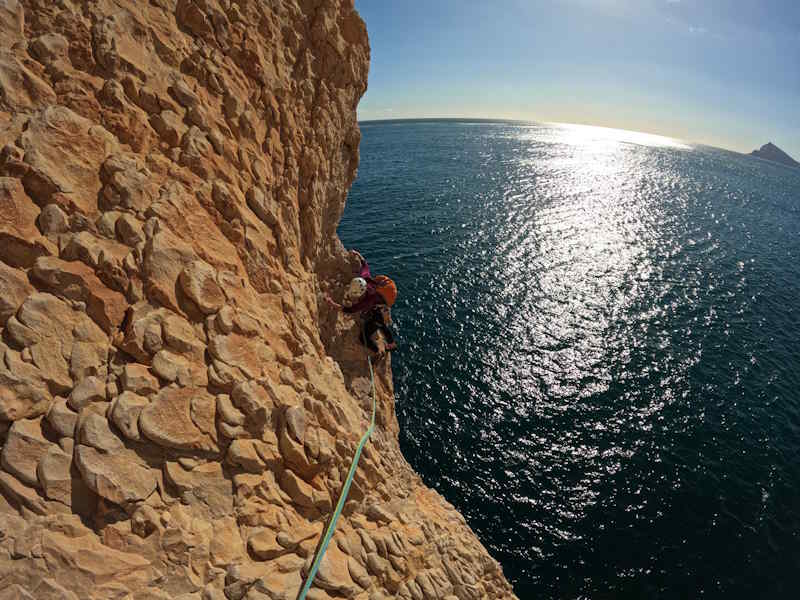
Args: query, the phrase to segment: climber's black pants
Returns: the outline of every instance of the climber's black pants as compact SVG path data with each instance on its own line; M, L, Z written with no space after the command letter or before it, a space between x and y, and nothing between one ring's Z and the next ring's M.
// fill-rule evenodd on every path
M379 315L370 315L364 320L361 338L361 341L370 351L377 352L379 349L372 338L376 332L380 330L383 334L387 344L394 343L393 335L390 327L383 323L383 318Z

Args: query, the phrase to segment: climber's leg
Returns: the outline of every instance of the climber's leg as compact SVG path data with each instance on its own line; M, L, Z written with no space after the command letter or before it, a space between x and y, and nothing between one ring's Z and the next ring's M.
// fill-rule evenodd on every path
M374 340L374 336L380 325L373 319L367 319L363 324L361 336L361 343L365 345L371 352L378 352L379 349Z

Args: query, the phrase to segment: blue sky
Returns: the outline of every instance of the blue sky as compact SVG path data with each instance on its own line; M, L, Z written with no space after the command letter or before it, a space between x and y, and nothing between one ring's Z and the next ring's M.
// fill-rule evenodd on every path
M513 118L590 124L656 133L747 152L770 140L800 160L800 0L356 0L356 6L368 26L371 48L369 88L359 107L359 118L460 117Z

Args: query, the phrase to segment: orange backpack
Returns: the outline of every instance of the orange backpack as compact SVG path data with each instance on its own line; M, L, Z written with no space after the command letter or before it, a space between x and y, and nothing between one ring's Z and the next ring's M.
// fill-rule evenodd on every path
M397 287L393 280L384 275L377 275L373 280L377 293L381 295L387 305L391 307L395 302L397 295Z

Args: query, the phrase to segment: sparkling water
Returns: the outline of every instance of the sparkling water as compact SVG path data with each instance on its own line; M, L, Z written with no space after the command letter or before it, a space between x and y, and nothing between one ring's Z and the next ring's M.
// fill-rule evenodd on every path
M502 567L521 598L800 598L800 325L797 306L800 289L800 172L743 155L643 134L588 127L499 122L407 121L362 124L361 163L338 233L346 246L360 249L377 273L387 273L398 283L399 295L393 314L401 346L392 358L403 453L425 481L454 503Z

